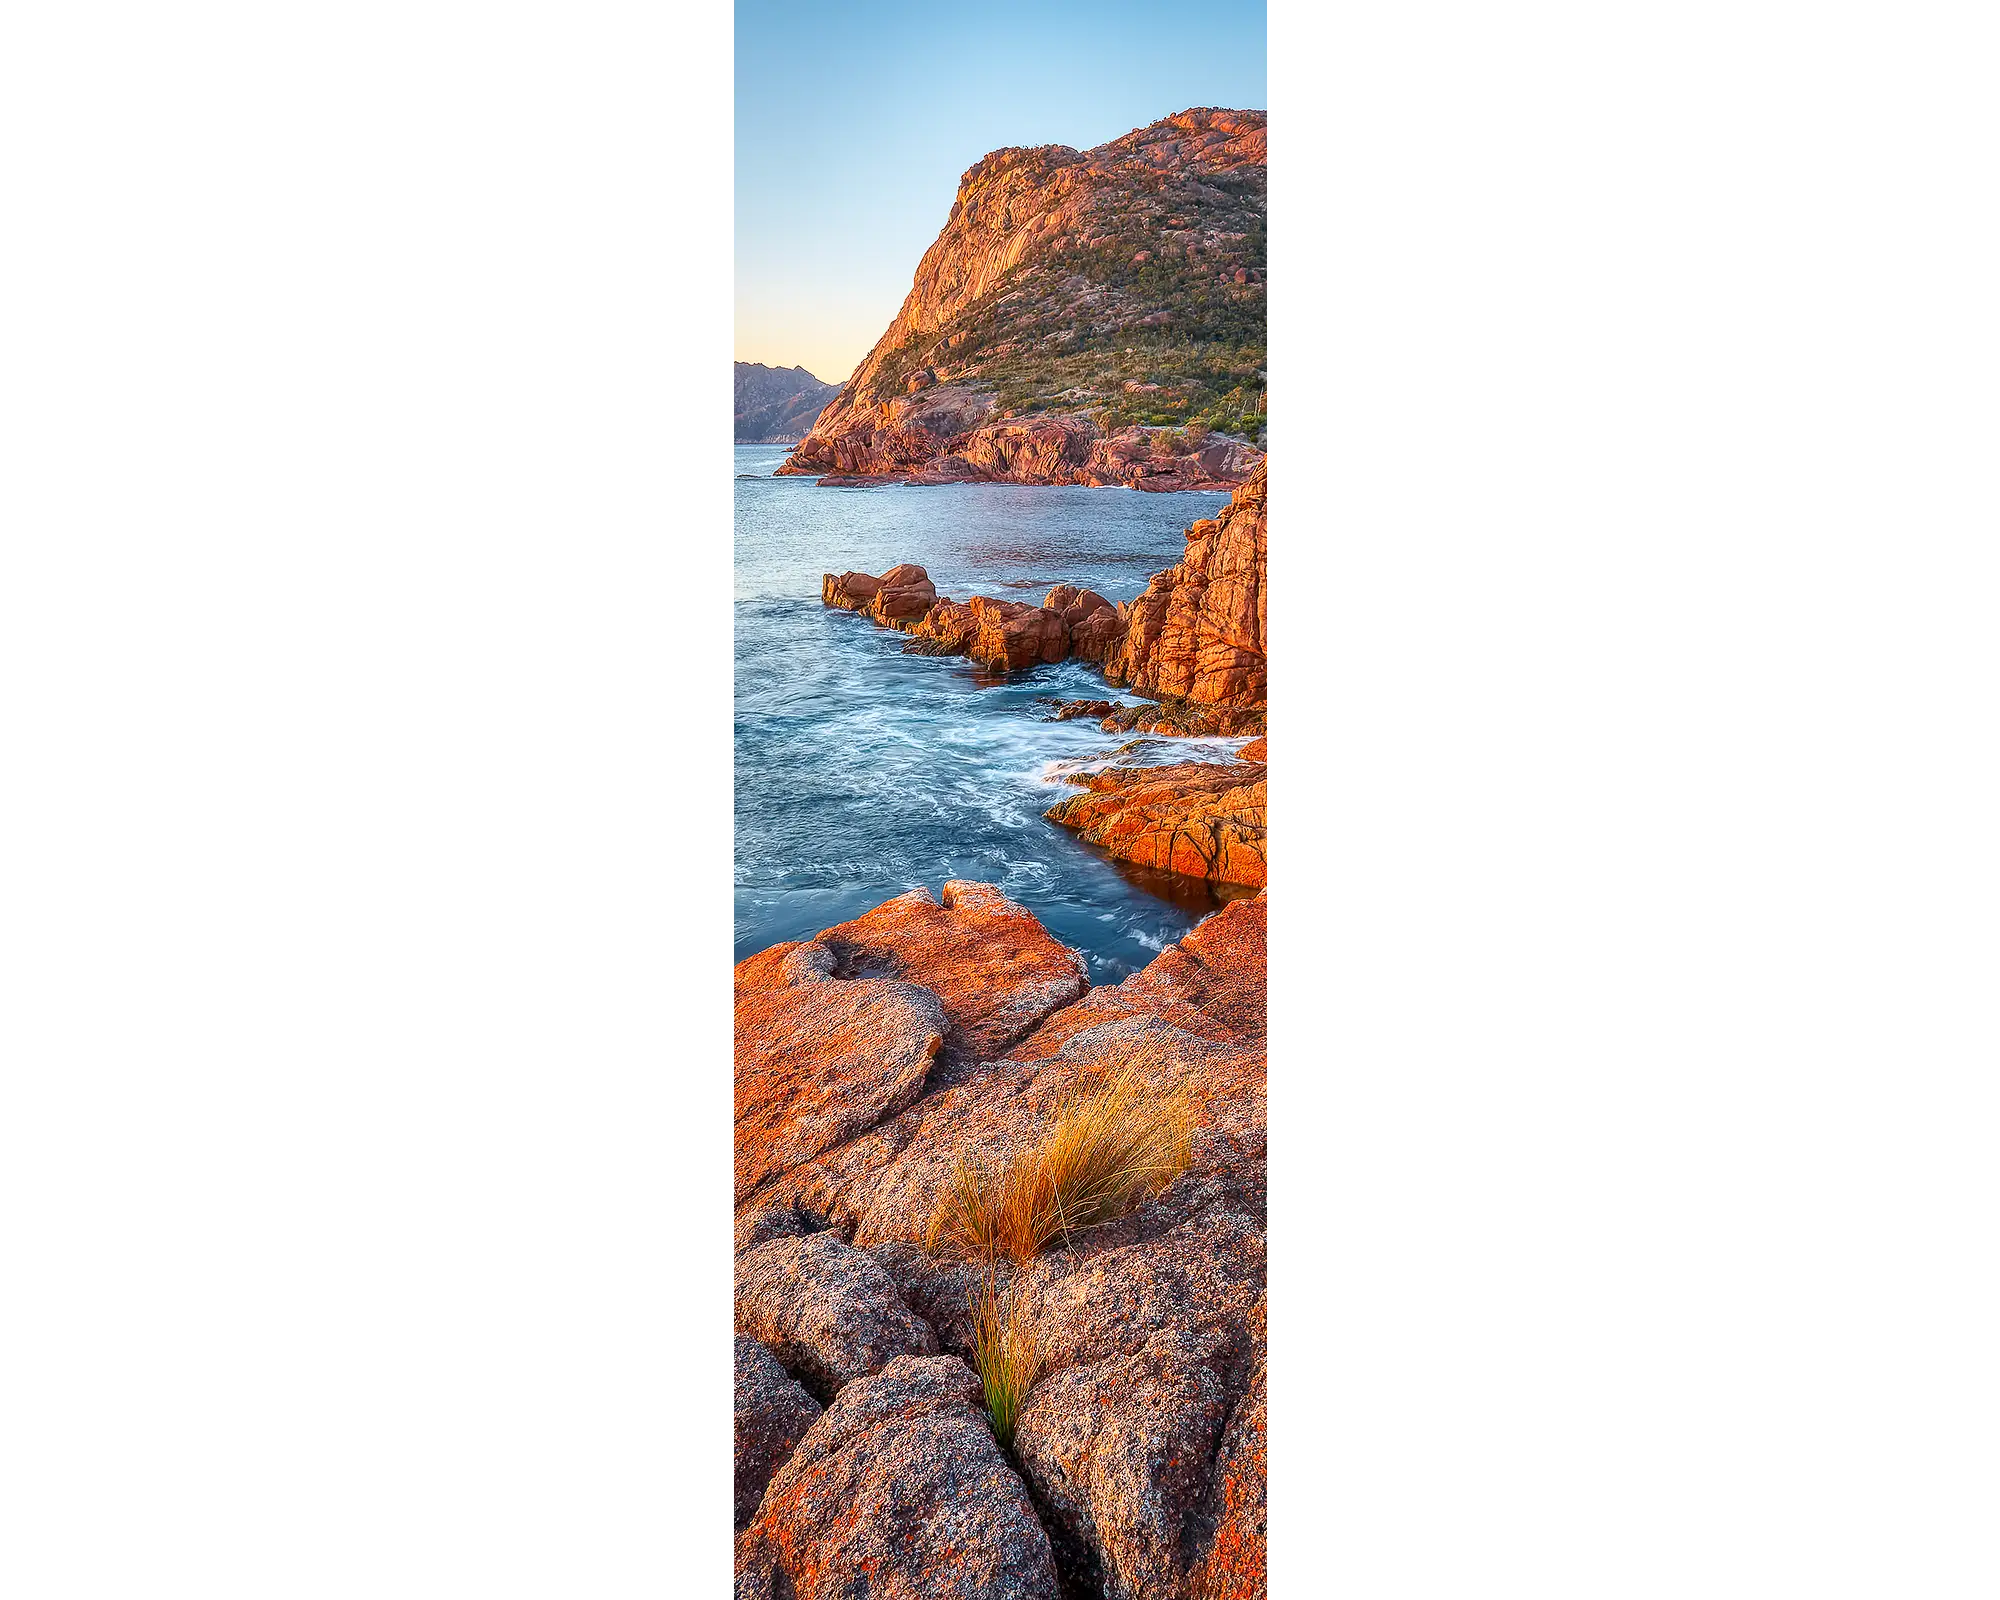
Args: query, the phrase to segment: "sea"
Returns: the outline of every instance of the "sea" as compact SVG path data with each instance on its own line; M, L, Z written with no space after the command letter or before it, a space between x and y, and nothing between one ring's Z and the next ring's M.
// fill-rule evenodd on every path
M818 487L811 477L775 477L785 446L736 445L734 486L735 958L806 937L910 889L958 878L994 883L1086 959L1094 982L1118 982L1238 892L1116 862L1042 814L1074 790L1060 775L1102 765L1124 744L1123 762L1222 758L1246 739L1143 739L1102 733L1094 720L1050 721L1047 700L1101 698L1131 704L1087 665L1068 662L999 675L963 659L903 655L906 635L821 603L821 575L853 570L878 574L903 561L924 566L942 595L1035 601L1064 581L1124 602L1181 557L1187 524L1218 512L1227 494L1017 485Z

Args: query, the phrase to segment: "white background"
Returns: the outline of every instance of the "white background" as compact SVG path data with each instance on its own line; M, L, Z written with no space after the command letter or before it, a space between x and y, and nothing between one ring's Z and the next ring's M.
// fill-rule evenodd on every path
M730 510L725 460L731 61L726 8L83 5L0 22L0 809L0 1588L18 1595L720 1595L726 1576ZM1274 519L1273 1575L1280 1595L1990 1595L1995 1583L1995 777L1993 41L1971 6L1315 6L1272 10Z

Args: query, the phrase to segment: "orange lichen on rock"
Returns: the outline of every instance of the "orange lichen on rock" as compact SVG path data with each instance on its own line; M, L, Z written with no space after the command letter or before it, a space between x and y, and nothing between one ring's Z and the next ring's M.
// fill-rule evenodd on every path
M961 1077L934 1068L913 1104L763 1185L738 1205L737 1322L806 1387L802 1398L769 1371L752 1401L784 1405L785 1429L811 1423L783 1463L775 1421L756 1434L741 1504L756 1510L737 1548L739 1598L846 1594L1049 1597L1057 1593L1253 1596L1264 1561L1264 896L1234 901L1125 982L1087 989ZM1041 1147L1071 1104L1121 1075L1147 1096L1189 1096L1197 1111L1182 1171L1128 1214L1074 1231L1065 1247L996 1268L925 1248L926 1224L954 1171ZM1017 943L1031 951L1033 919L986 886L957 884L946 907L905 896L814 940L739 964L743 994L767 995L804 951L832 952L834 983L878 983L890 962L901 977L940 986L955 1038L990 1050L1043 1000L1012 1009L1000 946L1018 917ZM1011 1458L997 1448L970 1364L979 1355L976 1291L990 1271L1040 1370L1022 1383Z
M971 659L996 669L1017 669L1064 660L1069 652L1069 631L1059 614L1045 608L974 595L969 604L978 625L967 652Z
M1267 1381L1261 1363L1251 1391L1239 1407L1226 1430L1217 1463L1222 1493L1221 1516L1207 1554L1197 1568L1189 1591L1203 1600L1262 1600L1266 1593L1267 1541Z
M1059 1591L1049 1543L1021 1481L1004 1458L981 1408L980 1382L958 1357L904 1355L875 1374L849 1382L806 1432L790 1458L772 1477L753 1520L736 1541L738 1600L823 1600L865 1594L880 1600L1056 1600Z
M1106 678L1145 694L1208 705L1261 706L1266 699L1267 521L1267 465L1262 463L1217 517L1191 525L1181 563L1153 576L1146 591L1124 608L1125 631L1117 647L1104 664Z
M1107 1023L1148 1016L1194 1038L1260 1052L1266 1035L1266 904L1262 894L1230 903L1121 984L1095 986L1080 1001L1056 1013L1010 1052L1011 1061L1033 1061L1059 1054L1075 1035ZM1230 1090L1228 1083L1212 1082L1209 1087Z
M793 945L778 961L763 960L747 980L739 970L735 1008L735 1187L739 1201L761 1182L882 1120L916 1097L943 1042L947 1020L934 993L896 980L842 981L835 976L836 954L821 944Z
M1086 792L1052 806L1045 814L1048 819L1071 829L1122 860L1218 882L1260 888L1266 884L1266 770L1257 763L1181 763L1154 767L1114 767L1074 781L1087 785Z
M1076 999L1088 986L1087 970L1078 954L1051 937L1032 914L985 883L947 881L937 899L922 887L890 900L857 919L823 931L814 942L834 953L836 975L843 978L892 978L922 987L937 998L945 1018L947 1047L954 1055L976 1060L995 1057L1054 1011Z

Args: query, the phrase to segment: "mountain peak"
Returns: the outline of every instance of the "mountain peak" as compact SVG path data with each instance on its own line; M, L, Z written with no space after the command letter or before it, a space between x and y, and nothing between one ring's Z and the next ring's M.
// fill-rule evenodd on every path
M1198 426L1250 439L1261 436L1264 414L1266 113L1198 106L1173 114L1085 152L1061 145L1002 148L966 171L943 229L924 255L899 313L787 465L793 471L853 471L855 461L921 466L957 435L990 423L1046 416L1074 417L1094 430ZM879 449L837 446L839 439L901 429L904 437Z

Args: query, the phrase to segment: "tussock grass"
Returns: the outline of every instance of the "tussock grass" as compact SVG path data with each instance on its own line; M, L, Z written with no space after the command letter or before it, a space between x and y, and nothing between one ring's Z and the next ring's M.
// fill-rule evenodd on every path
M938 1198L925 1241L932 1254L947 1246L978 1260L1031 1260L1050 1240L1121 1218L1189 1167L1196 1106L1186 1087L1164 1095L1150 1091L1129 1068L1109 1077L1082 1080L1064 1096L1040 1142L996 1172L960 1158Z
M1002 1298L989 1271L971 1301L974 1338L974 1365L983 1387L985 1405L996 1440L1006 1449L1012 1446L1016 1420L1041 1370L1041 1353L1033 1331L1014 1297Z
M925 1243L928 1253L936 1254L947 1245L979 1260L992 1261L1008 1253L1004 1220L1008 1208L1001 1197L1001 1178L990 1170L960 1157L955 1163L931 1215Z

